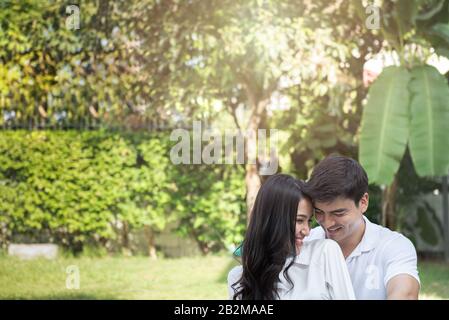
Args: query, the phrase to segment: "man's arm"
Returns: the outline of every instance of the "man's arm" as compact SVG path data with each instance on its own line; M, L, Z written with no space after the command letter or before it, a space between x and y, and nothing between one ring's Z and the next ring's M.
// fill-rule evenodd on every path
M387 284L387 300L417 300L418 298L419 290L420 286L417 280L413 276L406 274L399 274L390 279Z

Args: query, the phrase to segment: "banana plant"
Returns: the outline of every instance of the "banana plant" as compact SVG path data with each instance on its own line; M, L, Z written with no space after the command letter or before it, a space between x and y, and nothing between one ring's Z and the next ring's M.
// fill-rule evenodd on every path
M363 112L360 132L359 159L366 170L371 182L384 186L382 221L385 225L394 228L394 194L397 188L396 173L408 147L416 172L421 176L441 176L447 174L449 167L449 138L446 127L449 122L449 88L446 78L435 68L425 63L425 59L405 53L407 45L432 47L439 55L449 57L449 0L383 0L382 5L382 26L378 31L397 54L400 61L399 66L386 67L369 90L367 103ZM361 2L356 0L360 14Z
M417 173L421 176L438 176L446 174L449 168L449 136L446 128L449 121L449 88L445 78L434 67L427 65L413 67L410 71L404 67L387 67L372 86L369 92L368 101L363 113L360 137L359 159L369 175L370 181L383 185L388 185L392 183L408 145Z

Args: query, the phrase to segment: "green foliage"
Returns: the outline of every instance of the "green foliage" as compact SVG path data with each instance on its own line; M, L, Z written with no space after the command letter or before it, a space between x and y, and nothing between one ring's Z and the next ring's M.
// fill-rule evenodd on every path
M449 149L449 140L447 136L447 125L449 122L449 109L448 105L449 97L449 88L446 80L435 68L428 66L415 67L412 71L412 79L409 86L412 97L410 112L411 121L410 126L410 150L415 166L417 173L421 176L435 176L447 174L449 163L449 153L442 151Z
M189 235L196 239L201 251L205 253L240 243L243 239L246 217L244 173L243 167L232 165L221 166L217 165L206 166L202 165L191 165L189 166L177 166L177 184L178 190L172 199L176 204L176 209L179 213L180 225L178 232L183 235Z
M416 22L416 34L432 46L438 54L449 57L449 34L448 30L449 22L449 0L428 0L426 1L420 1L418 8L419 8L419 13Z
M129 50L126 46L128 39L126 33L120 29L119 21L123 3L107 1L85 1L81 3L59 0L47 2L32 0L11 1L7 0L0 2L0 112L15 112L14 120L23 123L29 123L34 127L42 123L54 125L61 121L72 122L90 119L102 118L106 121L112 121L115 117L129 113L128 108L124 108L123 100L131 110L139 103L139 97L130 90L136 78L131 69L131 61L125 58ZM65 8L74 4L80 7L80 29L72 29L66 27L66 21L69 16ZM1 116L0 125L6 120Z
M439 240L439 236L435 228L429 218L433 218L431 217L436 215L434 211L425 201L422 206L417 207L417 214L418 218L417 223L420 227L420 235L423 240L429 244L436 246ZM438 222L438 218L436 221Z
M408 144L417 173L421 176L434 176L446 174L449 166L449 156L443 151L449 147L449 138L446 132L446 125L449 119L449 106L447 102L449 98L449 90L446 80L433 66L417 66L412 69L410 74L405 67L390 67L385 69L370 89L368 101L364 111L360 137L360 161L365 168L372 182L388 185L392 182Z
M421 176L436 176L446 174L449 167L449 156L443 151L449 147L449 138L446 133L445 126L449 119L449 106L447 102L449 98L449 89L446 79L433 67L426 65L425 49L434 48L438 54L447 54L449 47L447 27L449 22L449 0L415 1L394 1L386 0L382 2L384 24L381 28L381 32L388 41L388 46L396 52L400 61L400 67L390 67L385 69L371 88L362 121L359 152L361 163L365 167L372 182L388 185L393 181L408 143L416 171Z
M402 67L390 67L385 69L370 89L368 102L364 110L363 118L361 128L360 141L359 158L369 177L370 181L382 184L389 184L392 180L394 175L398 169L405 150L409 134L409 94L407 87L410 77L409 71Z
M0 178L1 182L0 221L8 226L11 238L15 234L27 234L32 237L38 237L45 233L51 240L76 250L81 248L82 244L89 240L103 242L116 236L114 230L118 223L126 222L132 227L147 224L158 230L164 227L166 206L163 200L167 198L167 179L159 174L165 170L168 162L161 153L155 153L154 158L163 158L151 167L137 167L137 150L123 135L100 132L50 131L27 132L21 131L7 131L1 133L0 146ZM136 202L134 198L140 198L157 203L157 210L152 210ZM152 143L161 143L157 137L152 137ZM152 215L159 219L149 220ZM156 179L160 183L160 187L155 184Z
M178 221L181 234L193 236L204 248L216 250L240 241L244 224L241 219L244 214L244 188L241 168L230 166L218 166L212 170L205 166L190 167L174 166L169 159L169 140L166 134L133 134L102 131L2 131L0 136L0 227L4 226L7 234L2 234L3 242L25 235L29 238L56 242L77 252L85 245L93 247L106 244L108 240L120 240L121 234L147 225L156 232L164 229L169 222ZM122 229L125 223L128 230Z
M366 93L361 77L363 64L371 55L390 46L402 54L405 45L418 43L442 52L447 49L448 1L382 0L382 30L370 32L363 28L366 15L361 1L341 1L337 4L328 1L218 0L165 1L141 0L116 1L90 0L81 2L81 29L69 31L65 26L67 1L56 0L47 5L38 0L0 1L0 126L5 120L5 112L15 112L15 117L26 122L55 124L63 113L67 121L96 117L113 122L126 122L124 115L133 114L139 118L190 121L201 117L214 126L227 125L231 122L245 130L252 116L258 127L282 128L281 169L306 179L312 166L329 153L336 152L357 158L358 129ZM156 232L172 221L179 221L179 233L195 237L203 253L240 242L245 225L243 212L244 186L244 168L231 166L172 166L167 158L168 143L165 138L104 133L79 133L70 132L6 133L0 137L1 210L0 223L0 240L22 233L48 237L72 247L92 241L101 242L118 237L125 223L131 229L150 225ZM408 123L379 128L379 123L369 126L385 133L381 150L373 140L371 152L386 150L398 140L399 149L379 157L381 161L371 164L378 176L396 171L405 148L404 133ZM427 100L422 91L416 93L423 80L413 72L409 88L412 101L429 110L429 103L421 105L418 101ZM377 101L384 101L382 80L371 91L366 113L377 113ZM271 110L270 100L278 97L288 100L288 108ZM388 105L402 112L403 99L395 99L398 103ZM409 86L405 78L394 84L402 88ZM424 123L423 131L440 120ZM430 157L440 164L440 155L433 153ZM365 161L375 161L364 149ZM443 94L430 95L441 101ZM446 143L437 141L434 150ZM420 150L431 146L422 142ZM420 126L422 119L410 125ZM367 136L362 128L362 141Z
M359 26L354 5L351 1L342 2L337 6L328 1L315 1L310 5L304 4L299 13L294 13L305 17L303 23L304 42L314 57L304 66L304 60L299 68L301 73L301 82L280 90L281 94L287 96L292 107L285 110L273 111L273 117L268 121L273 128L283 128L285 139L281 139L281 165L283 170L288 172L293 171L299 178L306 179L314 165L324 157L332 153L337 153L357 159L358 139L358 131L362 110L362 101L366 95L366 90L363 86L361 75L366 56L378 50L379 36L364 32Z

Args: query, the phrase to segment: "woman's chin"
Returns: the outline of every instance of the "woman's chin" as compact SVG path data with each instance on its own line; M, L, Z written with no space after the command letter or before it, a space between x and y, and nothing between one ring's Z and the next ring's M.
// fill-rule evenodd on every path
M301 248L303 244L303 241L301 240L297 240L295 244L296 248L296 254L297 256L300 252Z

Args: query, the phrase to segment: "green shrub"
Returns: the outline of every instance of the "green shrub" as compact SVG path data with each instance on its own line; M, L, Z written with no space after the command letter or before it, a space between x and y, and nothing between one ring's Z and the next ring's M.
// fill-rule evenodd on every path
M18 235L25 235L32 241L46 240L58 243L79 252L86 240L93 240L101 245L117 236L121 225L125 224L130 228L144 224L157 228L163 228L166 220L167 179L159 173L165 171L169 160L163 161L165 156L159 149L151 166L138 164L140 146L136 146L125 134L100 131L81 132L71 131L5 131L0 134L0 222L8 226L6 238L10 239ZM144 140L142 144L163 144L163 140L154 136L147 136L150 142Z
M132 230L145 226L156 232L163 230L170 221L179 221L179 234L193 237L204 252L218 250L240 241L245 223L244 198L245 194L243 168L236 166L175 166L169 160L170 144L167 133L135 133L100 131L0 131L0 247L5 247L9 241L34 242L50 241L79 254L84 248L90 254L92 250L85 245L104 247L113 242L125 247L130 247L128 235Z

